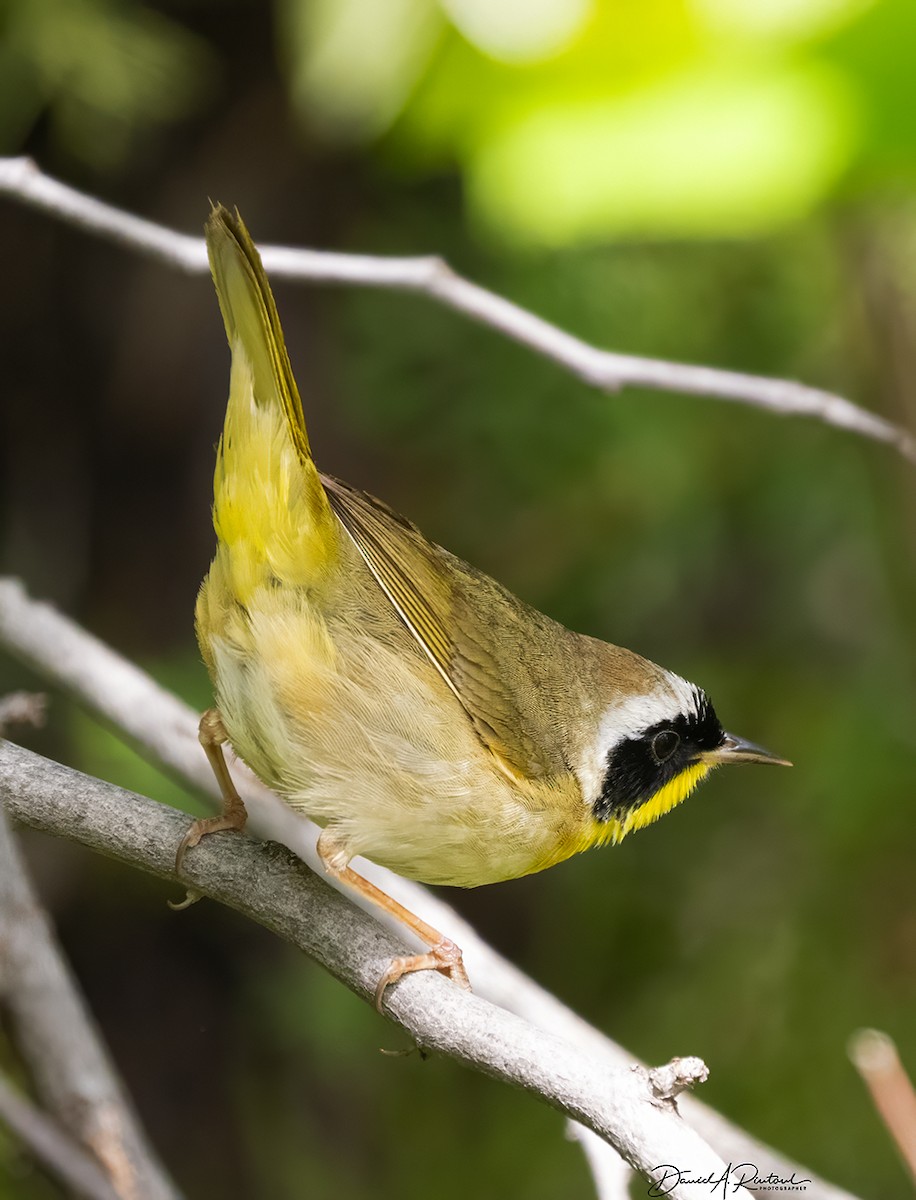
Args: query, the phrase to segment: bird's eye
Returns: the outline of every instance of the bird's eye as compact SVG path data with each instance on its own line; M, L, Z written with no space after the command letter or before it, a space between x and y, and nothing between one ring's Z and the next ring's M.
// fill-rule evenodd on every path
M653 754L659 762L664 762L674 754L680 743L680 736L672 730L663 730L654 736L651 743Z

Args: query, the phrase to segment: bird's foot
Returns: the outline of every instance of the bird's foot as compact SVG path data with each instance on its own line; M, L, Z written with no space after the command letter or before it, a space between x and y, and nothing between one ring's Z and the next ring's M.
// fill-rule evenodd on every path
M470 991L471 987L459 947L450 939L444 937L427 952L422 954L393 958L378 983L375 993L375 1006L380 1013L386 989L407 974L425 970L435 970L444 974L461 987Z
M230 805L218 816L197 819L192 823L179 845L175 856L175 872L180 873L186 852L197 845L203 837L216 832L234 830L240 831L244 829L247 819L247 813L243 804L239 802L238 806ZM169 907L176 911L180 911L189 907L200 898L200 894L192 889L188 889L184 899L179 902L168 901Z

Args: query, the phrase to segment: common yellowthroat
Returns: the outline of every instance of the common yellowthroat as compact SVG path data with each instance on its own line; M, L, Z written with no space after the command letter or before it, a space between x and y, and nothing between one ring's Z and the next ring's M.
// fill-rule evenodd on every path
M569 631L425 537L380 501L316 469L276 307L259 255L238 213L215 207L206 226L210 263L232 355L230 394L215 470L213 517L218 547L196 605L197 634L217 701L201 720L200 737L223 791L223 815L194 822L179 848L177 860L208 831L243 827L247 813L226 769L221 745L227 741L267 785L322 828L317 848L327 871L402 919L430 947L427 953L392 960L375 995L407 972L434 968L467 985L458 947L351 870L349 860L361 854L415 881L471 887L537 872L592 846L616 842L673 809L719 763L785 761L724 731L703 690L626 649Z

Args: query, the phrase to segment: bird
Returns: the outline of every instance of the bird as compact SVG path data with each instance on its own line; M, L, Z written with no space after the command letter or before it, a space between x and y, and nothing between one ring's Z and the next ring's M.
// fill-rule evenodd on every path
M221 788L221 815L194 820L175 854L178 873L187 852L212 831L244 828L247 812L226 765L227 745L291 808L319 825L318 855L327 873L403 922L427 948L423 953L397 956L383 970L374 997L380 1012L386 989L413 971L434 970L469 988L460 948L351 868L351 859L362 855L414 881L473 888L538 872L591 847L618 842L674 809L718 765L751 762L791 765L774 754L725 731L703 689L629 650L568 629L519 599L499 583L434 543L385 503L316 467L274 297L257 250L237 210L214 204L205 227L209 261L231 353L229 397L216 459L212 515L217 549L195 603L196 634L216 700L200 719L199 738Z

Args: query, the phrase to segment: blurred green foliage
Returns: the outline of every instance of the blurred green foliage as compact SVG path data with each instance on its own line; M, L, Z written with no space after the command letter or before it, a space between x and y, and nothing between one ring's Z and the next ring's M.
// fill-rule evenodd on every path
M909 1185L843 1051L850 1032L864 1023L889 1030L916 1071L916 826L915 476L889 450L814 424L711 401L641 393L600 396L528 352L415 296L281 286L277 293L320 464L382 496L436 538L569 625L631 647L708 686L726 725L793 758L793 772L724 772L653 830L530 879L454 896L485 936L599 1026L651 1061L699 1052L713 1068L703 1096L760 1136L861 1195L903 1200ZM595 343L630 352L793 377L845 393L900 423L916 424L916 338L913 86L916 16L911 0L592 0L441 0L278 0L272 17L256 2L5 0L0 50L0 135L5 153L32 152L44 167L166 224L198 227L210 196L239 204L256 236L372 253L444 253L457 268ZM158 1146L189 1195L288 1200L301 1196L590 1197L594 1189L556 1114L448 1063L377 1055L400 1041L371 1011L264 933L205 903L178 918L164 908L168 889L79 851L28 838L36 872L72 960ZM211 290L8 204L0 237L4 563L201 708L209 693L190 628L194 593L210 554L209 479L228 371ZM197 803L58 695L35 748L170 803ZM5 1141L0 1142L0 1199L43 1200L58 1193ZM39 684L4 660L0 688Z
M37 120L47 117L53 126L55 142L67 153L98 167L118 167L130 153L133 145L160 125L181 118L200 101L212 62L205 43L151 8L118 0L36 0L26 3L9 0L4 4L3 39L0 48L0 134L8 153Z

